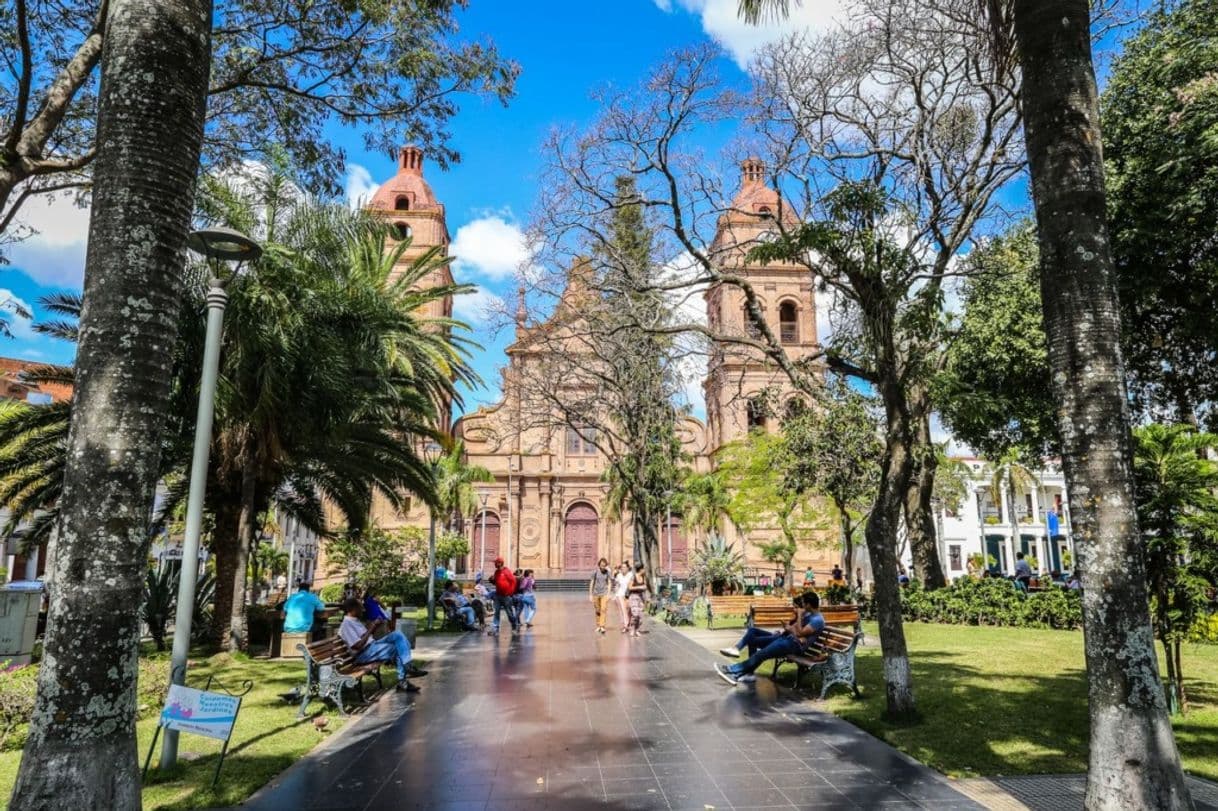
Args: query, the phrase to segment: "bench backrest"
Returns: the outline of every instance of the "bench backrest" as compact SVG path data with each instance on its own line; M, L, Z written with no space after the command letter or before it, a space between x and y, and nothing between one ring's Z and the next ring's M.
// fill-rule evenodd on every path
M823 606L819 610L828 626L844 626L855 627L860 623L860 614L857 606L849 605L842 605L838 606Z
M327 664L344 665L354 660L355 655L341 638L336 636L308 644L304 647L308 658L319 664Z
M839 627L827 626L817 642L817 646L828 653L846 653L857 644L860 635Z
M753 605L750 614L752 626L757 628L785 626L796 618L796 609L792 606Z

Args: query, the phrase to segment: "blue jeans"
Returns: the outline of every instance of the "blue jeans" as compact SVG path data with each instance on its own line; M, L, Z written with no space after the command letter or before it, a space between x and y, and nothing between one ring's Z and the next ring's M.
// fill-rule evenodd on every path
M358 655L356 661L362 663L377 661L392 661L396 666L399 681L405 678L408 665L412 657L411 647L405 636L400 631L393 631L377 640L371 640Z
M475 612L473 608L467 605L467 606L458 607L456 610L458 614L462 619L467 628L471 628L475 626Z
M780 637L780 633L768 631L757 628L749 628L735 647L742 651L747 650L750 655L755 653Z
M797 639L791 636L779 636L764 647L754 653L743 662L728 667L727 669L732 675L739 676L752 673L765 661L803 652L803 647Z
M518 627L519 621L515 611L514 602L514 597L511 595L502 595L496 594L494 598L494 615L492 625L493 631L498 631L500 623L500 611L506 611L509 622L514 629Z
M527 624L531 622L536 613L536 601L534 593L526 593L520 596L520 598L522 604L521 621Z

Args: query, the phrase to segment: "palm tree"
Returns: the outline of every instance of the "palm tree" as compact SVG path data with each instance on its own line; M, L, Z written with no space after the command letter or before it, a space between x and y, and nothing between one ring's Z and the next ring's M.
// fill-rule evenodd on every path
M439 405L460 400L456 385L477 382L466 361L465 325L452 319L426 317L429 305L472 288L455 285L423 286L426 279L452 260L433 248L405 268L398 265L410 240L386 248L388 231L382 222L339 205L321 204L302 196L285 175L274 172L233 183L208 183L200 206L209 219L261 235L266 248L262 259L232 288L222 357L209 499L216 519L212 547L217 557L216 642L236 648L244 644L246 561L258 514L274 501L316 531L326 533L323 503L334 504L350 529L366 525L375 491L397 508L408 492L439 508L434 473L417 451L424 439L441 440Z
M111 0L106 7L106 37L98 94L97 145L75 401L65 450L57 537L48 565L50 603L35 705L11 800L12 808L139 808L140 798L135 732L138 620L147 549L147 517L158 476L159 445L170 401L171 359L184 251L203 134L204 108L210 64L210 4L193 0Z
M473 484L493 481L495 476L483 466L469 464L465 457L465 445L463 439L454 439L446 452L434 463L435 487L439 513L445 517L447 530L453 531L458 520L474 514L478 506L478 497Z
M708 535L720 533L724 519L728 517L728 509L732 498L723 481L723 476L714 472L702 473L687 470L682 489L677 495L673 506L674 510L681 514L684 530L690 535Z
M1166 655L1167 699L1173 712L1182 712L1186 706L1182 671L1181 642L1210 601L1207 593L1212 586L1205 576L1204 567L1218 549L1218 465L1207 456L1218 446L1218 436L1198 431L1192 426L1151 424L1135 429L1135 469L1139 522L1145 540L1148 575L1153 598L1152 619Z
M1022 463L1014 452L1008 452L992 467L990 487L990 495L995 504L1002 505L1002 494L1007 494L1008 509L1006 517L1010 528L1012 549L1014 549L1019 539L1017 495L1037 486L1039 482L1034 473Z

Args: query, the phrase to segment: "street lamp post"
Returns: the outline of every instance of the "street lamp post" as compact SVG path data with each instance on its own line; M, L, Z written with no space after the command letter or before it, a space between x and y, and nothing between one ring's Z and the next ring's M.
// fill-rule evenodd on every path
M436 518L435 509L429 506L430 523L428 553L427 610L427 627L429 631L433 629L435 613L435 568L436 546ZM427 443L424 449L424 457L434 472L442 449L435 441Z
M672 529L671 514L671 507L672 491L666 491L664 495L666 500L667 558L668 584L671 593L671 589L673 582L673 573L672 575L673 561Z
M481 573L485 572L485 551L487 504L490 493L482 490L479 494L482 509L481 518L481 537L478 572Z
M242 264L256 260L262 253L261 247L247 236L228 228L210 228L192 232L186 241L189 248L209 260L213 273L209 284L205 341L188 496L171 659L171 683L182 685L185 681L198 571L198 558L217 380L224 311L227 303L226 280L220 271L221 262L235 262L229 278L236 275ZM177 761L178 731L165 729L159 766L166 770Z

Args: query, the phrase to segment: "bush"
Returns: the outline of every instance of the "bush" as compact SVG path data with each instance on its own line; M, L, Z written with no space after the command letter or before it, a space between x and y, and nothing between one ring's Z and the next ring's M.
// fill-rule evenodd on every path
M318 595L324 603L337 603L341 601L345 588L345 584L339 583L334 583L323 586Z
M26 727L34 709L37 667L33 666L22 666L0 671L0 750L21 749L24 744Z
M1028 595L1016 589L1012 582L1001 578L962 578L943 590L925 591L917 582L902 590L902 613L905 620L953 624L1072 629L1082 627L1081 599L1078 592L1056 588Z

